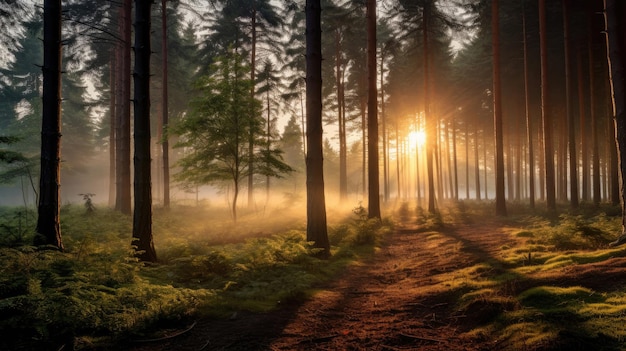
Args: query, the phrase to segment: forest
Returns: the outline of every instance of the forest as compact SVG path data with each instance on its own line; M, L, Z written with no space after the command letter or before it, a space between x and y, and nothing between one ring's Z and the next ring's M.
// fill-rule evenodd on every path
M626 3L618 0L69 0L0 0L0 350L626 350L626 151L626 103Z

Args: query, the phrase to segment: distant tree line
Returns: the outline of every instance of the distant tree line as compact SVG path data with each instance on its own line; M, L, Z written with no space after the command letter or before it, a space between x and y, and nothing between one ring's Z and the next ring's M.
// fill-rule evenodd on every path
M495 213L506 216L506 201L534 204L540 200L553 212L560 201L575 208L582 204L621 203L620 103L621 31L609 18L625 19L620 2L571 0L502 2L495 0L416 1L392 0L377 2L339 1L166 1L150 6L144 1L111 2L72 1L62 7L59 1L46 0L42 9L29 2L1 3L0 29L4 58L0 65L0 123L4 182L40 173L38 199L41 241L62 248L60 233L51 234L42 220L58 225L60 175L76 178L100 153L109 152L109 206L135 217L140 250L146 260L155 260L149 222L153 197L167 209L170 205L170 170L180 185L191 189L208 183L232 190L232 217L236 218L239 193L246 190L249 209L255 207L255 189L264 186L266 203L274 187L302 183L306 173L309 196L336 189L340 203L367 198L370 217L380 218L379 198L383 205L393 199L415 199L435 214L441 201L496 198ZM277 129L278 119L289 120L281 134ZM425 143L417 142L419 133L426 135ZM319 209L325 198L313 200ZM273 185L273 177L285 178Z

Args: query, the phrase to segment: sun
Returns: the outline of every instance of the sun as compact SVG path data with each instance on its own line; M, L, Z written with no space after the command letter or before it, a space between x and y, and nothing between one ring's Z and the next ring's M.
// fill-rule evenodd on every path
M426 140L426 136L424 131L411 131L408 136L409 140L411 146L417 145L419 147L423 146L425 144Z

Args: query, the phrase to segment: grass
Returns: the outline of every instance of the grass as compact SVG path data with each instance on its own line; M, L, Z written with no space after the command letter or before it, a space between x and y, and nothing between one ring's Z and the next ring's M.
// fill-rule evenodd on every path
M454 302L454 313L467 316L471 327L463 333L470 340L493 340L496 349L509 350L555 350L568 349L625 350L626 331L623 327L626 322L626 283L607 278L606 285L584 281L590 278L579 278L577 283L589 286L567 283L562 277L575 267L583 269L591 265L606 265L606 270L613 263L609 260L626 257L626 248L611 248L607 245L621 233L621 221L619 208L603 205L599 207L583 207L575 212L562 207L560 217L549 211L530 210L521 206L510 206L508 218L493 218L493 204L488 202L460 201L443 207L437 215L429 215L419 208L412 212L410 204L402 204L397 213L398 219L405 222L414 221L424 233L424 240L437 240L445 236L446 227L464 224L477 225L486 219L500 223L499 229L509 240L492 257L476 264L435 275L430 290L443 292L461 292ZM602 275L603 269L599 268L597 275ZM603 279L592 274L592 278ZM598 285L602 286L601 291L597 290ZM573 283L578 280L569 278Z
M375 252L383 237L393 229L393 221L386 219L381 223L368 219L362 206L346 212L328 226L333 258L326 260L315 259L315 251L305 239L305 220L283 208L273 213L243 213L237 225L228 220L228 211L219 208L177 206L168 211L154 209L154 235L159 264L143 265L135 260L130 242L132 218L100 208L90 215L80 206L63 206L62 211L62 232L67 251L62 253L31 248L35 216L32 212L11 208L0 208L0 328L0 349L31 348L55 348L71 339L77 348L118 340L132 339L152 330L189 322L204 316L229 316L238 311L268 311L287 301L299 301L317 293L315 287ZM467 315L474 324L464 332L467 338L495 340L498 349L523 350L582 349L625 350L626 330L626 283L605 278L605 285L566 277L569 271L603 265L592 278L598 278L616 260L626 257L626 249L607 246L622 231L614 208L587 208L560 216L512 207L510 217L503 219L492 218L492 204L462 202L443 207L438 215L430 215L408 203L401 203L393 218L415 223L424 239L439 255L455 255L463 249L462 243L446 245L446 251L437 251L448 238L446 230L460 224L478 225L487 219L497 222L506 242L492 257L463 268L448 267L435 275L428 290L451 293L456 313Z
M66 252L39 250L29 245L32 241L35 216L18 209L0 208L0 301L0 349L55 349L71 340L75 347L92 347L96 344L139 337L147 331L185 323L204 316L228 316L237 311L267 311L288 300L300 300L312 294L317 283L330 279L349 265L372 253L381 239L390 229L391 222L379 223L367 219L360 207L342 217L341 221L331 224L332 258L328 260L317 259L311 243L306 242L303 217L284 209L268 214L244 213L236 225L228 219L228 213L220 208L174 207L170 210L155 209L153 228L159 264L146 266L134 258L131 243L131 217L101 208L88 214L82 206L68 206L62 208L62 231Z

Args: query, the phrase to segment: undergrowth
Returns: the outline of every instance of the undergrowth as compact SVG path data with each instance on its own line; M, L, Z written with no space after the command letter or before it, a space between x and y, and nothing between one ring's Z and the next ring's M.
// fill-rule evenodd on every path
M69 344L78 349L85 345L144 337L145 332L170 325L182 325L194 319L209 315L227 316L239 310L264 311L274 308L283 302L307 296L315 284L330 278L351 262L372 251L392 225L387 221L368 220L360 207L344 221L330 225L329 234L332 245L332 257L328 261L316 258L316 251L306 239L301 220L296 217L278 216L282 221L270 223L251 215L236 226L231 222L212 218L196 208L174 208L169 211L156 210L154 218L155 246L160 259L159 265L145 265L135 260L131 245L131 218L103 208L96 211L77 206L62 206L62 231L66 252L43 250L28 245L33 239L34 216L28 216L16 209L0 208L1 227L0 232L0 334L0 349L56 349Z
M626 322L626 284L615 276L623 264L626 251L623 247L610 249L609 245L621 232L621 219L613 208L584 208L557 216L553 213L527 210L516 207L508 219L488 219L500 223L498 230L508 237L507 242L492 258L441 276L440 285L458 289L467 289L456 303L457 310L471 319L470 328L463 333L465 337L478 340L495 340L498 350L562 350L566 349L623 350L626 332L622 327ZM444 221L446 225L466 222L468 218L475 222L487 220L493 209L458 207L449 209ZM582 272L579 276L571 272Z

